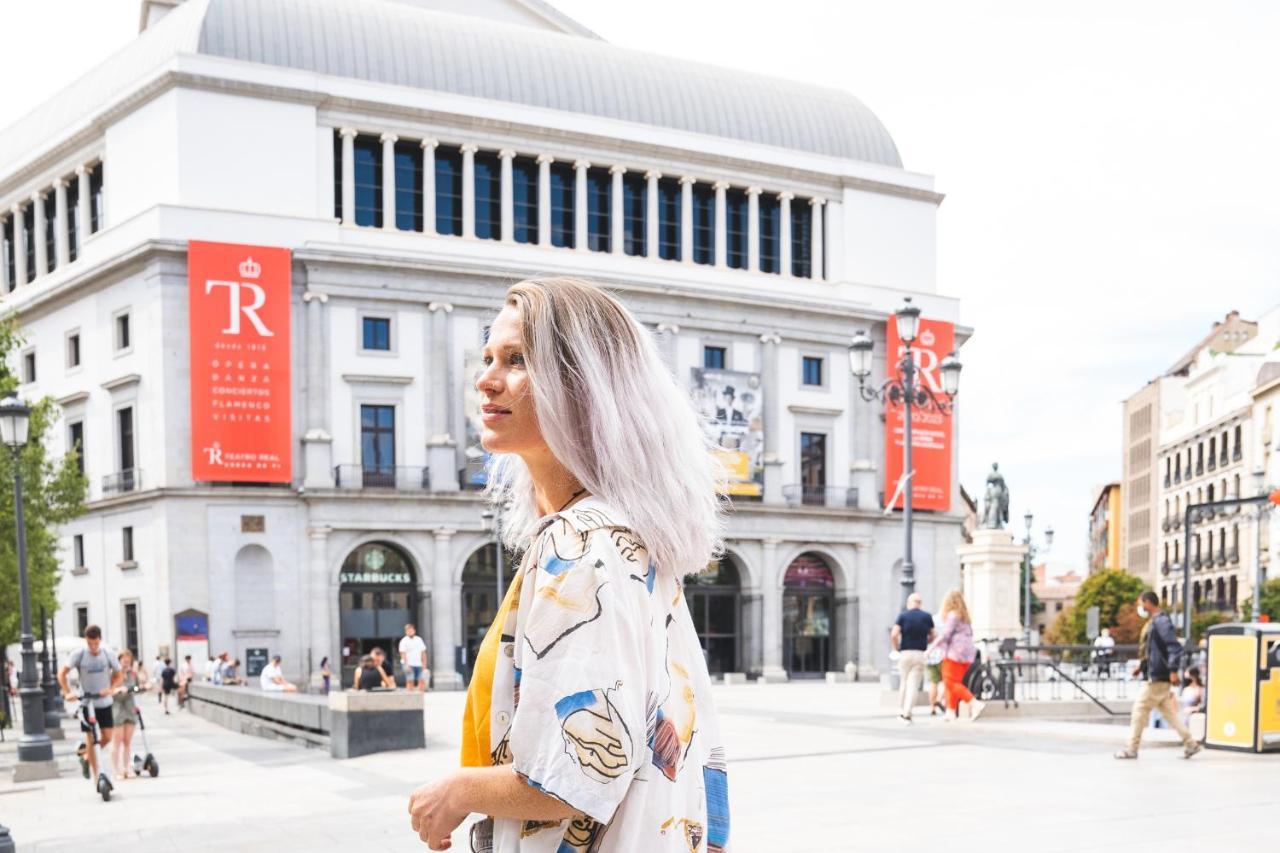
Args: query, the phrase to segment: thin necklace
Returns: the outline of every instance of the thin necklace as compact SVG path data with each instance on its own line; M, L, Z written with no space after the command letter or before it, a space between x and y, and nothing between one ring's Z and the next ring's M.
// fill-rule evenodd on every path
M585 487L575 492L571 496L556 512L561 512L576 500L576 499L587 491Z

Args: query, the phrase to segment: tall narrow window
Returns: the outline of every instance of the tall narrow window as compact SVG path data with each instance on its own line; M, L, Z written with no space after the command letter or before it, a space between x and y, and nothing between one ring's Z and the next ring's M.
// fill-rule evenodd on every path
M79 255L79 245L81 237L78 232L79 188L79 180L73 175L68 181L66 189L66 207L68 238L68 255L69 261L75 261Z
M780 228L780 205L777 196L762 193L759 198L759 208L760 270L766 273L780 273L780 252L779 248Z
M1241 459L1243 451L1242 442L1242 425L1238 424L1234 427L1234 444L1232 458L1237 461Z
M27 283L33 280L35 276L35 250L36 242L34 230L33 205L29 202L21 206L24 222L22 251L24 252L26 260L26 279L23 283Z
M516 243L536 244L539 238L538 229L538 164L534 158L526 157L515 157L512 162L513 230L513 237Z
M491 151L478 151L474 155L475 195L475 236L480 239L498 240L501 235L501 193L500 160L497 154Z
M608 169L596 167L587 170L587 191L588 247L591 251L606 252L611 251L611 212L612 194L611 189L612 181Z
M73 559L74 567L78 568L86 566L85 561L84 538L82 534L77 534L73 536Z
M370 134L361 134L354 139L354 165L355 221L357 225L379 227L383 226L382 193L382 145L378 136Z
M75 609L76 629L76 637L82 637L89 626L89 610L88 605L76 605Z
M746 269L748 265L748 199L745 191L738 188L729 188L725 193L726 207L726 263L728 267L736 269Z
M140 644L138 610L138 603L131 602L124 604L124 622L126 649L130 650L136 656L140 655Z
M821 505L825 503L825 492L826 434L801 432L801 475L802 497L805 504Z
M665 260L679 260L681 256L681 213L682 209L681 198L681 188L678 180L674 178L661 178L659 182L659 257Z
M333 135L334 194L334 218L340 221L344 218L342 206L343 198L342 175L342 138L340 133L336 128Z
M790 212L791 244L791 274L796 277L806 278L811 276L812 265L811 261L812 251L812 218L811 207L807 199L797 198L792 201Z
M130 315L127 312L118 314L115 316L115 348L117 351L129 349L131 343Z
M570 163L555 162L550 164L551 228L551 242L554 247L575 248L575 171Z
M98 162L93 167L90 173L90 233L98 233L104 225L105 221L104 194L104 168L102 162Z
M700 264L713 264L715 255L715 190L711 185L704 183L697 183L692 186L693 246L693 262Z
M364 486L391 487L395 485L395 438L394 405L361 405L361 462Z
M462 153L458 147L448 146L439 146L435 153L436 232L443 235L462 236Z
M50 273L57 267L56 238L56 198L54 190L50 190L43 200L45 232L42 236L42 247L46 254L47 269Z
M22 361L22 370L21 379L23 383L32 383L36 381L37 377L37 372L36 355L34 351L29 351L23 354Z
M704 346L703 367L707 369L714 369L721 370L725 368L726 362L726 348L722 346Z
M14 224L13 218L9 217L4 222L2 239L0 237L0 252L3 256L2 261L6 271L5 279L9 292L13 291L17 285L16 278Z
M635 256L644 256L647 251L647 180L641 171L630 171L623 176L624 197L623 202L623 250L626 255Z
M129 491L133 489L136 473L134 469L135 459L134 432L133 411L132 407L124 407L117 411L118 454L120 475L119 490L124 491Z
M821 386L823 383L822 377L823 359L820 357L814 357L806 356L802 358L802 384L810 386Z
M125 525L122 529L122 561L129 562L134 560L134 551L133 528Z
M423 230L423 153L419 143L411 140L396 142L394 146L396 225L397 230L420 232Z
M85 471L84 454L84 426L83 421L77 421L69 424L68 431L68 439L69 451L76 453L76 464L79 471L83 476Z

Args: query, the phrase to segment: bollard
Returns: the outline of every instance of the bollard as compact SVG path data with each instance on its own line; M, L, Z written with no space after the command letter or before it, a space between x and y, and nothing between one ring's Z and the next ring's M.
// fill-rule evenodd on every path
M16 853L16 848L9 831L7 827L0 825L0 853Z

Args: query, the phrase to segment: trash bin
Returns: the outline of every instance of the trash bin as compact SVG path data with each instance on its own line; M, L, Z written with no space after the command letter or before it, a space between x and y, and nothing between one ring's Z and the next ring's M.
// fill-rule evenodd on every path
M1213 748L1253 752L1280 751L1280 625L1261 623L1230 623L1210 627L1207 632L1208 644L1208 671L1205 745Z

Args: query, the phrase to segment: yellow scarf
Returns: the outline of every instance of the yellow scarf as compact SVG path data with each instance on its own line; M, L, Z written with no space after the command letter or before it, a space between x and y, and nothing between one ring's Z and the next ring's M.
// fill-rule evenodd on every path
M508 615L518 598L523 571L517 570L497 613L482 642L477 654L470 683L462 723L461 767L491 767L490 720L493 682L499 643Z

